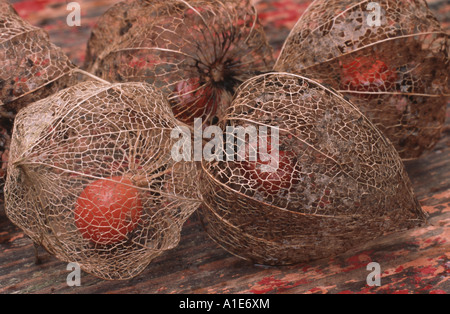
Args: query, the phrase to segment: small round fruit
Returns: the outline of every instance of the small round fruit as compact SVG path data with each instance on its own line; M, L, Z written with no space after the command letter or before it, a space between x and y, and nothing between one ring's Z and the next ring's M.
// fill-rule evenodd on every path
M368 93L379 92L385 92L391 90L395 85L397 78L396 72L388 67L385 62L375 59L377 58L360 57L348 63L342 65L341 82L341 87L345 90L355 91Z
M178 97L176 97L172 108L176 118L183 122L192 124L195 118L207 119L207 115L215 115L217 109L218 101L213 89L207 84L200 84L199 80L191 78L177 83L174 93Z
M282 190L290 190L294 184L298 183L298 174L295 169L296 161L295 153L280 149L272 150L271 141L271 136L267 140L267 153L262 154L262 149L256 150L260 146L255 143L248 144L246 149L245 158L240 165L244 171L243 175L258 192L265 194L274 195L279 193ZM250 160L250 151L254 151L257 152L257 160ZM263 154L265 158L261 158Z
M282 190L290 190L297 180L294 178L296 177L295 170L295 163L292 159L293 155L285 151L279 151L279 156L278 161L272 157L266 161L259 159L256 161L246 161L242 163L242 166L246 171L244 175L248 181L253 181L256 189L260 192L265 194L266 193L272 195L278 194Z
M84 238L89 240L97 244L105 245L118 243L126 239L128 233L135 229L140 219L143 209L138 190L133 184L130 179L123 177L113 177L106 179L101 179L93 182L86 187L77 199L75 210L75 223Z

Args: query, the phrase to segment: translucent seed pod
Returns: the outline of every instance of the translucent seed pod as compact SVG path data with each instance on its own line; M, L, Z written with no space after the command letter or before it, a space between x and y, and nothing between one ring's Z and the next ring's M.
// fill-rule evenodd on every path
M284 73L270 73L253 78L241 85L232 103L219 125L223 128L230 126L247 129L251 126L278 129L278 147L274 156L278 161L273 165L260 159L239 161L237 152L234 161L227 154L227 161L203 161L200 188L204 201L199 212L207 233L219 244L231 253L259 264L280 265L299 263L335 255L389 232L411 228L425 222L426 216L415 196L401 160L395 148L375 126L354 106L337 93L309 79L297 75ZM252 147L251 141L247 146Z
M98 82L86 82L73 86L25 108L17 115L14 127L5 193L7 216L35 242L63 261L79 263L84 271L105 279L127 279L137 275L156 257L178 244L183 223L196 210L200 203L196 186L196 166L190 162L176 163L171 156L171 150L175 140L170 137L171 131L179 125L162 93L144 83L109 84Z
M402 159L414 159L431 150L439 140L444 125L446 107L450 93L449 37L435 18L424 0L407 1L403 0L362 1L340 0L327 1L316 0L308 8L289 35L274 68L275 70L302 75L319 81L339 91L347 97L384 133L397 149Z
M262 26L259 22L256 11L249 0L191 0L156 0L150 1L130 0L117 3L101 17L89 40L86 61L86 66L89 71L102 78L114 82L145 81L162 89L169 99L175 116L192 127L194 118L202 118L205 125L214 123L225 107L229 105L235 90L242 82L256 74L271 70L273 65L273 51L268 43Z

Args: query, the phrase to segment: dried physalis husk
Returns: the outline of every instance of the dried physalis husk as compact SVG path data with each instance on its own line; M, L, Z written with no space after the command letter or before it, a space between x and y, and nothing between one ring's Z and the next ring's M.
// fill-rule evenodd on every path
M255 9L248 0L155 0L151 1L139 0L128 0L116 4L101 17L89 40L86 66L89 71L102 78L112 82L143 81L160 87L168 97L176 118L192 127L194 118L202 118L204 124L214 123L223 110L230 102L235 90L240 83L258 73L271 70L273 65L272 50L267 41L262 27L258 21Z
M402 159L414 159L434 147L439 140L444 123L447 100L450 93L448 76L450 72L449 51L449 38L423 0L391 0L354 2L349 0L336 0L330 1L318 0L313 2L298 22L287 39L274 70L304 75L329 85L338 90L351 100L391 141L398 151Z
M5 193L7 216L34 241L63 261L79 263L85 271L105 279L125 279L137 276L155 257L178 244L183 223L199 206L198 190L195 186L197 169L194 164L189 162L177 163L171 157L171 150L175 140L171 138L171 131L179 125L162 93L144 83L109 84L98 82L84 82L76 85L28 106L20 111L15 121Z
M48 34L42 29L35 27L23 20L6 0L0 0L0 127L1 131L0 146L0 153L2 165L0 172L0 199L3 200L3 188L6 172L11 134L15 115L20 109L35 101L42 99L62 89L74 84L77 80L71 75L75 67L69 60L62 50L51 43Z
M337 93L309 79L292 74L272 73L255 77L242 84L219 126L243 133L258 130L259 144L248 140L248 149L252 148L259 152L270 152L271 156L278 156L276 163L264 162L260 156L252 162L248 151L240 162L238 152L235 157L228 152L222 161L203 161L200 188L204 201L199 212L207 233L218 243L231 253L259 264L280 265L297 263L332 256L387 233L417 226L425 221L426 215L415 197L407 174L395 148L369 120L354 106ZM279 145L273 154L271 139L276 137L275 129L279 134ZM267 132L266 143L271 143L267 149L261 144L261 140ZM233 144L227 139L227 147Z
M33 102L46 97L68 86L70 79L70 74L75 67L61 49L51 43L48 35L44 30L34 26L23 20L6 0L0 0L0 103L3 107L1 111L16 113L22 108Z

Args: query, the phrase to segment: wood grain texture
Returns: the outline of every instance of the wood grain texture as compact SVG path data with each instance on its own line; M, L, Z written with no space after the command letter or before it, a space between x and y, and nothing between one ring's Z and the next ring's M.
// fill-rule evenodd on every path
M66 283L67 272L66 265L39 248L40 264L35 264L34 248L32 242L6 218L4 211L0 208L0 293L160 293L254 293L419 293L446 294L450 292L450 123L450 105L447 109L447 124L440 142L432 151L418 160L406 164L415 191L423 207L430 215L430 222L427 226L400 233L391 234L336 257L288 267L269 267L254 265L229 254L211 240L203 230L197 216L193 216L185 223L180 244L174 249L165 253L150 264L142 274L133 279L125 281L105 281L82 272L81 287L69 287ZM81 64L84 59L85 45L97 17L116 1L102 0L98 1L88 0L79 1L82 7L82 28L69 28L64 21L67 15L64 0L13 1L20 15L36 26L44 27L50 34L52 41L63 49L74 63ZM292 0L281 1L261 0L257 4L261 18L277 54L290 29L306 7L308 1ZM430 7L449 31L449 1L429 1ZM381 286L369 287L366 282L367 272L366 265L370 262L378 262L381 267Z

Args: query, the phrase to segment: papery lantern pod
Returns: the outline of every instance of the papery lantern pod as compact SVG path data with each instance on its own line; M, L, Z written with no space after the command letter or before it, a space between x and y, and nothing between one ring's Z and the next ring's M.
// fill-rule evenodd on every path
M336 0L330 1L316 0L308 8L289 35L274 68L277 71L289 72L306 76L331 86L345 95L390 139L398 151L402 159L413 159L432 149L439 140L445 120L445 111L450 92L448 76L450 72L449 51L449 38L423 0L398 0L364 1Z
M273 52L267 41L262 27L258 21L255 9L248 0L152 0L128 0L116 4L101 17L89 40L86 61L86 67L88 71L106 80L115 82L134 81L145 81L162 89L168 97L176 118L192 127L194 118L202 118L205 125L212 124L230 102L235 90L240 83L256 74L271 70L273 65Z
M45 30L34 26L23 20L6 0L0 0L0 103L3 107L1 111L16 113L22 108L33 102L46 97L72 84L70 75L75 67L61 49L50 42L49 36Z
M200 208L199 214L207 232L215 241L231 253L259 264L280 265L299 263L335 255L387 233L414 227L424 223L427 216L414 195L410 182L398 153L390 142L358 109L339 94L309 79L297 75L284 73L270 73L250 79L239 88L232 103L219 123L221 127L276 127L279 132L279 152L279 161L282 175L265 176L249 167L247 161L229 160L209 162L203 160L200 187L204 202Z
M72 73L77 69L60 48L51 43L49 36L46 31L30 24L19 16L13 7L5 0L0 0L0 128L1 132L0 141L0 153L2 164L0 171L0 197L3 201L3 187L6 173L11 135L15 114L29 104L44 98L62 89L75 84L79 78Z
M171 131L179 126L161 92L144 83L111 84L99 82L84 82L76 85L28 106L20 111L15 120L7 179L5 187L6 213L10 220L22 229L32 240L63 261L79 263L83 270L104 279L128 279L137 275L157 256L178 244L182 225L200 204L196 182L197 169L192 162L177 163L171 158L171 150L175 140L171 138Z

